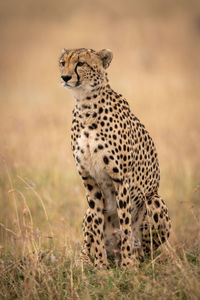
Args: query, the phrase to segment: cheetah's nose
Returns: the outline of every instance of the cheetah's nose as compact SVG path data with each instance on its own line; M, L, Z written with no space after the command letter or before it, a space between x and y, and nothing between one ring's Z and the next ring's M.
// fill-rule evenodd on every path
M60 77L66 82L68 82L72 77L73 76L63 75Z

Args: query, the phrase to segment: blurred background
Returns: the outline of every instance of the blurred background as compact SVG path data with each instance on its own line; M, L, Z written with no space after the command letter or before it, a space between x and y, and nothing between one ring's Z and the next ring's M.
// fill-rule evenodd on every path
M110 48L115 55L108 71L111 87L128 99L132 110L149 131L157 146L161 171L161 182L160 193L168 205L173 224L172 243L193 247L199 238L200 186L200 34L200 2L196 0L165 1L153 0L149 1L121 0L110 1L104 0L72 0L46 1L26 0L17 1L8 0L0 2L0 215L0 243L4 246L14 243L10 237L11 233L6 229L23 231L23 217L29 208L32 218L35 232L44 238L49 234L56 239L57 244L65 240L76 246L82 238L81 231L81 222L87 205L84 196L84 191L75 167L70 146L70 129L74 100L70 92L60 86L60 76L58 66L58 59L62 48L76 48L81 47L97 49Z

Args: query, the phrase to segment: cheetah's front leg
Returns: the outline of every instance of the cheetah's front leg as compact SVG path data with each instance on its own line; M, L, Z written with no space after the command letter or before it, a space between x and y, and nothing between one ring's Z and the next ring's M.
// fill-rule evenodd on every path
M98 267L100 267L108 264L106 251L104 243L104 206L105 200L103 195L99 187L94 179L89 176L84 176L84 185L86 189L86 196L90 209L91 214L94 216L93 219L92 226L91 230L93 234L93 246L95 250L94 259L94 265Z
M122 184L120 184L116 186L117 194L117 209L120 227L121 235L121 263L122 267L125 267L133 265L135 266L137 263L136 258L133 253L134 241L134 237L132 232L131 221L131 207L129 191L129 187L128 180L125 179Z
M91 249L93 249L94 238L93 237L93 231L92 227L93 225L93 221L94 215L90 212L90 208L88 208L84 217L82 226L84 238L84 242L81 249L81 256L82 262L88 265L91 264Z

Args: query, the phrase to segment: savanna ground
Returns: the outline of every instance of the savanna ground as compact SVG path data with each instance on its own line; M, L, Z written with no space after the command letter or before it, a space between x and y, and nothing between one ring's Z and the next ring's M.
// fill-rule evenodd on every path
M1 1L0 6L0 88L1 92L0 101L0 299L200 299L200 115L200 6L198 1L107 1L34 1L29 0L20 2L8 1ZM147 127L155 141L159 155L161 171L161 180L160 193L167 203L172 221L173 231L168 244L138 267L137 271L123 271L119 268L112 267L108 270L99 271L89 267L83 267L80 261L80 245L82 240L81 223L87 204L84 198L84 191L75 168L70 147L71 112L73 108L74 100L69 92L60 87L57 60L63 47L69 48L84 47L97 49L110 48L114 53L114 59L108 71L112 87L123 94L128 100L133 111Z

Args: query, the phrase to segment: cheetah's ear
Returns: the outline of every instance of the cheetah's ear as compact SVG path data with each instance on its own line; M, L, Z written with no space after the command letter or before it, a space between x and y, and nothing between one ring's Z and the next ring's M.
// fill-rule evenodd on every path
M96 53L100 56L100 57L102 61L103 66L105 69L108 68L112 60L113 56L112 51L108 49L104 49Z
M61 52L61 55L67 52L67 51L64 47Z
M63 48L61 52L61 55L64 55L66 53L67 54L73 49L69 49Z

